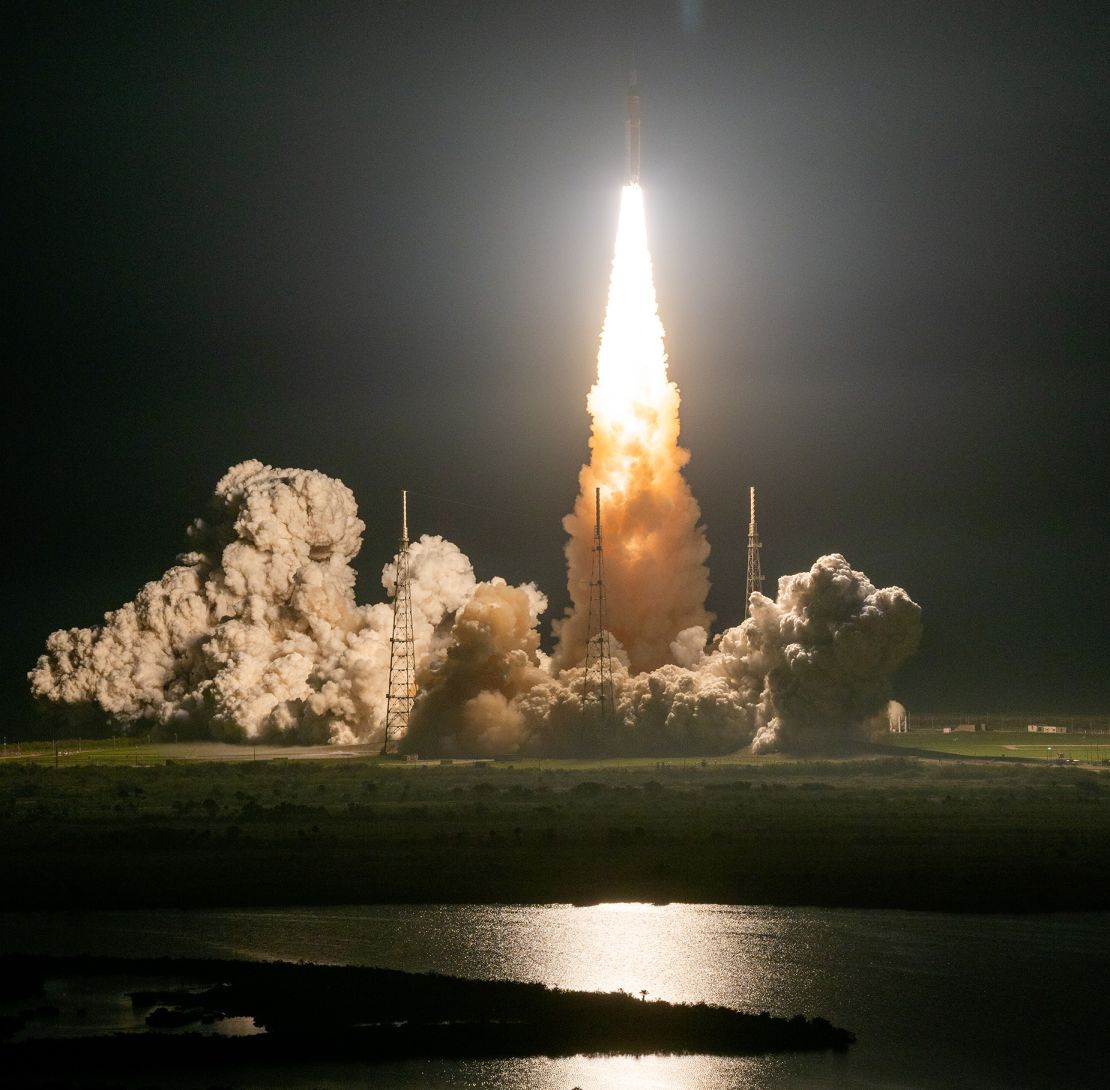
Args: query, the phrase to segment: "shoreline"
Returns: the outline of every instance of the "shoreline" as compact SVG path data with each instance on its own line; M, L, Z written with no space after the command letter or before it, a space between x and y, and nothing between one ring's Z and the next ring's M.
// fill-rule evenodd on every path
M507 980L482 980L372 968L210 959L11 956L0 957L1 1000L8 1006L25 1002L29 1008L0 1022L6 1038L27 1031L29 1039L0 1044L0 1065L30 1085L93 1070L134 1072L149 1069L235 1068L269 1064L310 1066L321 1062L628 1054L697 1054L731 1056L849 1049L855 1035L819 1017L776 1017L701 1003L679 1004L616 993L569 991ZM51 1018L81 1017L65 1010L34 1008L47 980L98 981L107 993L130 999L137 1026L129 1032L75 1036L34 1036L35 1026L49 1028ZM260 1032L244 1036L223 1036L192 1031L229 1018L251 1018Z

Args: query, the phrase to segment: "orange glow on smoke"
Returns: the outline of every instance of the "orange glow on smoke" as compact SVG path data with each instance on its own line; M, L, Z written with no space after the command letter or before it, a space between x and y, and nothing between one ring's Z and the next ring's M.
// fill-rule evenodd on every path
M566 619L557 625L560 641L555 665L566 668L582 660L585 646L594 512L594 488L600 485L609 629L629 653L633 672L653 668L671 660L670 643L684 627L710 624L704 606L709 583L705 563L708 553L698 507L681 472L690 455L678 445L680 396L676 385L669 380L663 328L658 313L645 225L643 193L638 184L623 188L607 309L599 347L597 379L586 400L592 419L591 460L580 472L580 493L573 513L563 521L571 539L566 548L571 608Z

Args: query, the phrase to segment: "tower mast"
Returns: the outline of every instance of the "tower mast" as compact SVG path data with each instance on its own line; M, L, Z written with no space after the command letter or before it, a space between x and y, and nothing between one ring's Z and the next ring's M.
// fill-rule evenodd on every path
M750 486L750 516L747 552L747 568L745 606L745 619L751 615L751 595L756 592L762 592L763 578L761 567L761 544L758 534L756 520L756 491L754 486Z
M389 754L391 743L407 730L416 691L416 666L413 628L407 516L407 491L402 491L402 533L398 552L395 559L396 577L385 727L381 754Z
M596 700L602 723L606 722L615 711L610 635L607 629L601 525L600 487L595 489L595 523L592 571L590 584L585 669L583 679L583 710L588 713Z

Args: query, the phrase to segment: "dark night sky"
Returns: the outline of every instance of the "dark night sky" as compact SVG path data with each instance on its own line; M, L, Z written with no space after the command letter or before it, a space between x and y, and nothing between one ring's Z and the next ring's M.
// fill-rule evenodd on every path
M633 46L640 74L648 225L672 370L683 394L683 435L712 548L710 606L724 625L742 616L747 484L760 487L765 572L778 577L837 550L880 585L902 584L924 608L926 642L896 690L913 710L1108 711L1108 701L1106 200L1107 26L1098 4L389 4L16 4L7 31L8 266L16 274L7 315L9 540L16 548L4 658L5 706L20 709L26 673L52 628L94 622L168 567L225 468L244 458L324 470L352 487L369 528L358 563L360 600L379 598L378 573L395 545L397 491L413 489L414 530L444 533L473 558L479 576L538 581L559 614L566 600L560 517L570 509L589 431L585 405L603 313L624 153L624 83Z

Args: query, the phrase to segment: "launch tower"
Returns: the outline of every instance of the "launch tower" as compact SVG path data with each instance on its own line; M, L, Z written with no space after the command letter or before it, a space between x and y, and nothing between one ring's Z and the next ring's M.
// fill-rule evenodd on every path
M751 615L751 608L750 599L753 592L762 592L763 582L760 553L761 545L758 534L756 520L756 509L755 486L750 486L750 516L747 552L747 570L745 604L745 619Z
M600 509L600 486L595 491L595 523L588 617L585 669L583 679L583 710L589 714L596 706L602 723L609 721L615 711L610 635L606 626L606 607Z
M398 552L395 560L396 576L390 663L387 693L387 707L383 742L381 754L388 754L393 740L407 730L416 691L416 664L413 628L407 518L407 491L402 491L402 533Z

